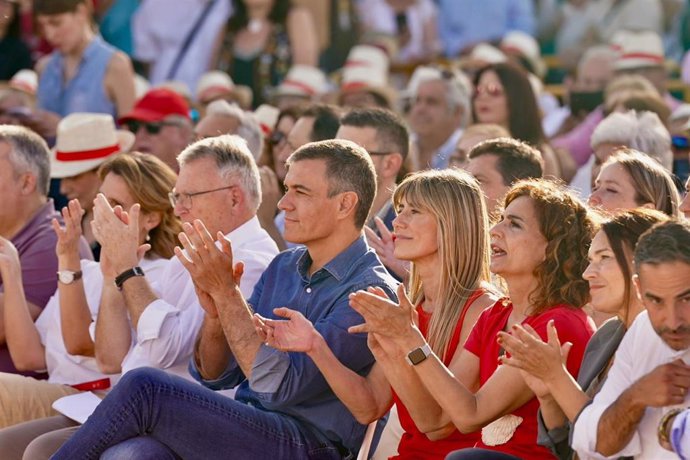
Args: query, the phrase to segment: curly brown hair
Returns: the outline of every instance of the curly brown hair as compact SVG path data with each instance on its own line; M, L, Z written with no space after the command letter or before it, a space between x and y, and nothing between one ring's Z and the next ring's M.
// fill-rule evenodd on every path
M589 283L581 277L588 264L587 252L598 226L594 216L580 200L560 183L542 179L531 179L517 182L506 195L504 205L506 207L517 198L525 196L531 200L539 223L541 233L548 241L543 262L536 267L533 274L538 279L538 287L530 293L529 300L533 307L529 314L536 315L557 304L565 304L578 308L583 307L589 300Z

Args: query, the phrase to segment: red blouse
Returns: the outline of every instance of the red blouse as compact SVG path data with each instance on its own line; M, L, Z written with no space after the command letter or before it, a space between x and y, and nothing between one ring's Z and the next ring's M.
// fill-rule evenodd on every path
M548 340L547 331L547 323L553 318L561 343L571 342L573 345L569 353L566 365L569 372L574 376L578 374L585 348L595 329L593 322L583 310L560 304L552 307L540 314L527 317L521 324L529 324L544 341ZM501 350L496 340L498 332L504 330L512 310L512 304L508 303L504 305L505 300L500 300L482 313L465 344L467 350L480 358L480 380L481 386L491 377L498 367L498 360ZM511 413L523 419L511 438L504 444L493 446L487 446L480 439L476 447L495 450L522 458L537 459L554 459L553 455L547 448L537 445L537 411L540 406L536 397Z
M393 392L394 401L397 406L400 422L404 431L398 447L398 456L390 458L399 459L443 459L449 453L455 450L474 446L479 440L479 433L463 434L456 430L444 439L433 441L429 440L426 435L417 428L409 413L397 395ZM459 344L462 327L467 312L475 300L485 293L483 289L477 289L467 300L455 329L444 360L444 365L449 366ZM423 310L422 305L417 305L416 310L419 316L419 328L426 339L432 314Z

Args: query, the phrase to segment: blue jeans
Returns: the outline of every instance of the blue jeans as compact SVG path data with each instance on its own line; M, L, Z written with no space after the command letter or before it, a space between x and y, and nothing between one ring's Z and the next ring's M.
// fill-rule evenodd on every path
M207 459L340 459L341 455L337 447L323 437L303 426L297 420L282 414L261 410L218 394L199 385L156 369L144 368L131 371L125 375L82 427L52 458L57 459L97 459L107 450L128 440L107 453L112 458L117 458L119 452L127 452L127 459L151 459L149 449L164 449L168 454L162 458ZM147 447L142 449L131 448L138 445ZM132 438L143 437L138 442Z

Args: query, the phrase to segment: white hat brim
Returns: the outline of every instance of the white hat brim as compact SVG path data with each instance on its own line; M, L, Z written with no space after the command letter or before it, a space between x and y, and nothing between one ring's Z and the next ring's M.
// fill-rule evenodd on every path
M121 153L129 152L133 145L135 140L135 135L129 131L121 130L116 130L116 136L120 150L102 158L79 161L72 161L68 162L57 160L55 146L51 151L51 178L60 179L75 176L91 170L95 169L114 155Z

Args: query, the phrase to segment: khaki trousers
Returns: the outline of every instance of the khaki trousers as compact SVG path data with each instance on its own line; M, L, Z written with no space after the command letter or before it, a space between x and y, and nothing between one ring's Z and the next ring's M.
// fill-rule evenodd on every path
M0 430L0 452L2 460L47 460L81 427L78 423L62 415L39 419L15 425Z
M0 373L0 429L27 421L53 416L59 414L50 407L54 401L64 396L75 394L80 391L66 385L58 384L19 375L6 373Z

